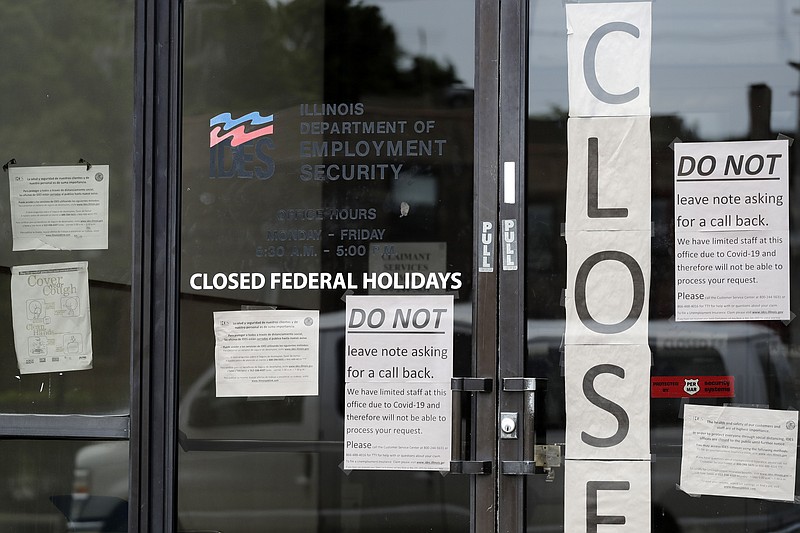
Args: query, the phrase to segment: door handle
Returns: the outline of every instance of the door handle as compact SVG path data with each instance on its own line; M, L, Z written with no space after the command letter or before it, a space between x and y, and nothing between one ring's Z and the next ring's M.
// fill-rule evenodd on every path
M462 411L461 406L463 393L487 393L492 391L492 378L454 377L451 381L451 389L454 393L452 401L452 437L450 473L459 474L490 474L492 470L492 461L464 460L462 447L463 440L462 421Z

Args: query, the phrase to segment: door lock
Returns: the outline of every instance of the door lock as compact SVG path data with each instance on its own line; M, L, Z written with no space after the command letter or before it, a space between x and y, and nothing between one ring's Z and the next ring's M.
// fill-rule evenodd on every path
M501 460L500 465L501 473L507 475L523 475L546 474L546 481L553 481L555 474L555 468L561 466L561 447L557 445L536 445L537 436L542 440L546 440L541 429L541 434L537 435L535 430L535 416L537 411L543 411L544 394L547 388L547 380L542 378L511 377L503 379L503 392L520 392L524 393L523 410L521 416L514 412L502 412L499 419L500 439L516 439L521 426L521 460Z
M504 412L500 414L500 421L501 439L517 439L517 431L518 413L514 412Z

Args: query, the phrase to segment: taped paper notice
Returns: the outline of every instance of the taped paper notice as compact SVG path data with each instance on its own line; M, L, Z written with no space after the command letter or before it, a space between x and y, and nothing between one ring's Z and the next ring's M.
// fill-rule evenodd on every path
M344 469L409 470L449 470L451 454L451 390L453 347L453 296L349 296L347 300L345 362L345 424Z
M94 165L88 171L85 165L71 166L41 167L9 167L10 207L14 251L29 250L83 250L108 248L108 211L109 165Z
M649 410L640 408L649 402L648 378L651 364L651 355L648 345L566 345L565 350L565 384L567 424L566 437L567 459L637 459L650 460L649 436Z
M684 411L684 423L680 486L682 490L690 494L756 498L787 501L794 501L798 412L794 411L709 406L686 404Z
M618 2L614 3L567 3L569 112L568 131L568 172L566 232L567 254L565 381L567 389L567 450L565 492L565 531L597 531L608 526L621 533L650 532L650 469L649 456L649 428L647 411L649 366L648 331L650 267L650 86L651 6L649 2Z
M568 191L566 209L566 231L601 230L628 230L651 231L650 198L651 194L650 173L651 167L649 117L568 118Z
M651 4L647 2L620 2L616 3L594 3L566 4L567 26L572 31L568 35L568 72L570 116L617 116L650 115Z
M255 310L249 311L214 312L216 383L216 396L223 397L314 396L318 394L319 326L319 312L314 310Z
M650 233L637 231L595 232L586 231L582 232L567 232L567 280L575 280L567 287L565 295L566 317L566 344L648 344L649 287L650 279Z
M650 531L651 523L651 510L650 461L593 461L565 460L565 501L570 503L565 505L564 532L572 532L605 531L617 533L641 533Z
M12 267L11 296L15 348L21 374L84 370L92 368L92 346L88 280L88 262L77 262L19 266Z
M786 140L767 141L704 143L675 143L675 283L676 321L723 320L786 320L790 319L788 144Z

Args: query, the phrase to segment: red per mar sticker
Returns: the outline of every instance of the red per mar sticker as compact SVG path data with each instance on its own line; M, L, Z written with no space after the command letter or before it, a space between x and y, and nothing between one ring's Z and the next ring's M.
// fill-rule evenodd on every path
M652 376L651 381L651 398L657 398L722 397L735 397L734 376Z

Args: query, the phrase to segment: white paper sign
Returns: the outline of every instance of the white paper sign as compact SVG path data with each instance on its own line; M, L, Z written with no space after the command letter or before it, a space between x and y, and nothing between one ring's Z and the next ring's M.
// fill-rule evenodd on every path
M348 296L346 305L345 400L345 420L344 469L417 470L449 470L451 455L451 390L453 351L453 296Z
M708 406L687 404L684 409L684 424L680 487L686 493L794 501L798 412L794 411Z
M568 118L568 191L566 206L566 232L589 230L637 230L650 232L651 228L651 188L650 171L651 167L649 117L593 117L593 118Z
M640 533L650 532L650 464L640 459L649 458L649 427L646 420L649 382L648 328L650 273L650 64L651 12L650 2L566 3L569 92L567 214L565 230L567 253L565 382L567 389L567 452L564 506L565 532L609 530ZM577 456L618 461L579 460Z
M790 318L789 285L788 142L784 140L765 141L675 144L675 277L676 321L713 320L786 320Z
M254 310L214 312L216 382L216 393L217 397L314 396L318 394L319 326L319 312L314 310Z
M569 533L586 532L640 533L649 532L651 524L650 485L650 461L593 461L565 460L565 500L564 531Z
M647 2L619 2L615 3L594 3L566 4L568 43L568 72L570 117L650 115L651 4Z
M567 280L574 280L567 286L565 296L566 318L566 344L648 344L649 287L650 281L650 232L632 231L598 232L584 231L580 232L567 232Z
M108 248L108 211L109 165L94 165L88 171L85 165L40 167L9 167L10 204L13 244L13 250L80 250Z
M649 383L651 356L648 345L565 345L566 441L566 457L572 459L650 459L649 432L649 410L640 407L649 403Z
M19 266L12 267L11 298L15 347L20 374L84 370L92 368L92 346L88 280L88 262L77 262Z

